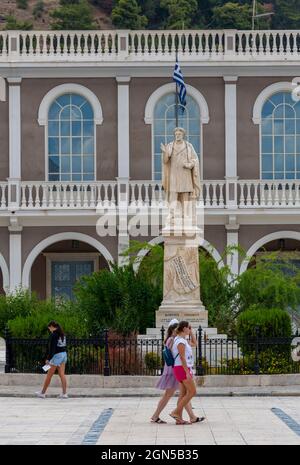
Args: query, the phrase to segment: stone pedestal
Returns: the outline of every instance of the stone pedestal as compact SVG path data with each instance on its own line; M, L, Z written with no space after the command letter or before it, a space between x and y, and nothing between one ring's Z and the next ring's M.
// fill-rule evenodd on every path
M205 329L208 325L208 313L202 303L200 297L199 258L200 232L196 227L177 234L174 229L165 229L162 231L164 239L164 295L162 304L156 314L156 327L159 328L162 326L167 327L170 320L174 318L189 321L194 328L198 328L200 324Z

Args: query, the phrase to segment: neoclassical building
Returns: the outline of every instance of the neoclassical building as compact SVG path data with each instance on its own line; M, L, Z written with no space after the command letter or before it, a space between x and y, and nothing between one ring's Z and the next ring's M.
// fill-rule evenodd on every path
M202 189L197 209L204 207L204 246L222 266L222 254L226 245L240 244L250 258L264 248L272 250L300 250L300 103L294 95L300 72L299 31L115 31L60 32L0 31L0 278L1 292L11 291L20 286L32 288L42 298L64 295L72 297L73 286L78 277L122 260L121 254L132 238L153 243L161 242L159 227L166 209L161 182L161 161L160 144L171 140L175 123L175 85L172 79L176 48L187 87L187 105L185 111L179 111L179 124L186 129L188 139L194 146L200 160ZM230 265L236 274L248 267L248 259L240 262L237 254L230 258ZM147 227L146 220L153 217L154 227Z

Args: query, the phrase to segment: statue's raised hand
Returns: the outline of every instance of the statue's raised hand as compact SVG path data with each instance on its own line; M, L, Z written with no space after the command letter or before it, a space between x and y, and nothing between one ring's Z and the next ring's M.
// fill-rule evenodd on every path
M161 143L160 147L162 152L166 152L167 148L167 145L162 143Z

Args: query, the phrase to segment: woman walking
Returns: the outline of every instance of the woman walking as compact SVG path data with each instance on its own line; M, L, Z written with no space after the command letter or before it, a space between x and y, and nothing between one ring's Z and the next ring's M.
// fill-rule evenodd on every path
M176 330L177 335L172 346L172 351L174 362L173 372L175 377L180 384L180 394L176 409L169 415L176 420L176 424L186 424L182 417L183 410L189 404L196 393L196 387L193 376L193 367L194 363L192 347L187 340L187 337L191 337L191 344L196 346L196 339L188 321L180 321ZM204 417L197 417L196 423L204 420Z
M50 365L50 369L48 370L47 374L42 391L36 392L37 397L45 398L47 389L51 381L52 377L57 370L61 381L63 393L58 397L64 399L69 397L66 392L67 386L65 374L65 365L67 361L67 354L66 337L63 330L59 324L55 321L51 321L48 325L48 328L51 333L49 343L49 351L46 363Z
M157 388L165 391L157 406L156 410L152 416L150 421L161 424L165 424L165 421L161 420L160 415L163 410L178 389L181 388L180 384L174 376L173 367L169 366L165 363L163 372L156 386ZM171 351L176 335L176 329L178 325L178 320L174 319L169 322L166 338L164 342L166 347L168 347ZM194 423L200 421L199 417L194 415L192 407L190 403L188 403L185 408L188 414L190 419L190 423ZM184 420L179 424L183 424ZM189 424L186 421L185 424Z

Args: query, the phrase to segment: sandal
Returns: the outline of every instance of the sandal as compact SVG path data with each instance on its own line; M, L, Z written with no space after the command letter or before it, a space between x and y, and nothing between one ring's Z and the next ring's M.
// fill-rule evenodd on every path
M201 422L205 420L205 417L197 417L195 421L191 421L191 424Z
M176 425L183 425L192 424L189 422L184 420L177 416L170 414L169 414L171 417L172 418L176 421Z
M162 424L166 424L167 422L164 421L158 417L156 420L151 419L151 422L154 423Z
M191 422L183 420L176 419L176 425L190 425L191 423Z

